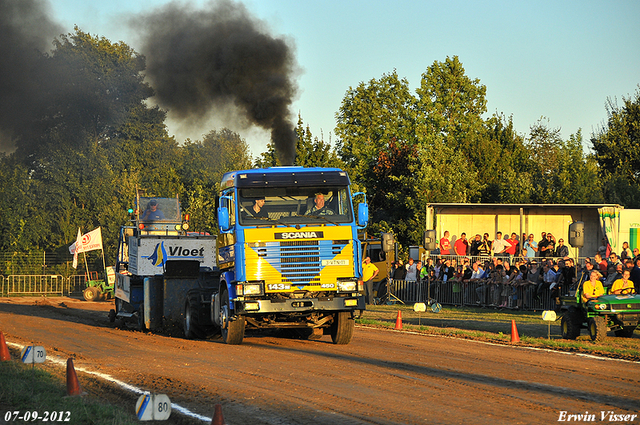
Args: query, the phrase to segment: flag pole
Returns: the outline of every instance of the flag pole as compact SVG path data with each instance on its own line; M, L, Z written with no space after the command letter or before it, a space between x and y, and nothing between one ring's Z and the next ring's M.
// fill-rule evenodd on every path
M83 252L84 259L85 261L85 265L86 271L87 281L91 280L90 273L89 275L88 263L86 259L86 252Z
M104 248L102 243L102 239L101 232L100 230L100 235L102 250L103 271L104 275L104 280L107 285L108 285L108 278L106 269L106 265L104 253Z

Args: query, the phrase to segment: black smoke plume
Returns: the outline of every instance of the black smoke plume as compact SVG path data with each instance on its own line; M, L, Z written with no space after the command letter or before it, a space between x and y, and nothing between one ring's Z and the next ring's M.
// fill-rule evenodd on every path
M233 105L251 123L271 131L271 137L282 165L292 165L295 159L296 139L289 109L296 91L293 77L295 65L292 50L284 39L275 38L268 34L261 22L250 15L243 5L227 0L213 1L203 10L197 10L183 3L173 2L158 10L138 17L131 22L141 32L143 41L140 50L147 58L147 77L155 90L158 103L179 119L192 120L205 120L218 109Z
M49 18L48 2L44 0L0 0L0 151L10 151L14 149L16 141L29 137L28 133L35 118L41 116L43 108L43 95L55 89L55 80L47 68L45 53L52 48L53 38L62 33L62 28Z

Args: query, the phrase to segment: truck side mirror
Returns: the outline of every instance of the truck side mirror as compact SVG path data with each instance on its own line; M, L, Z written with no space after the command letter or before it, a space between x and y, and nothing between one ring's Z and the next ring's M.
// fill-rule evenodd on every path
M230 227L230 223L229 212L227 208L225 207L218 207L217 211L217 215L218 225L221 231L221 232L225 232L229 231Z
M359 203L358 205L357 218L357 222L358 226L362 227L366 227L368 224L369 215L368 210L368 205L365 203Z

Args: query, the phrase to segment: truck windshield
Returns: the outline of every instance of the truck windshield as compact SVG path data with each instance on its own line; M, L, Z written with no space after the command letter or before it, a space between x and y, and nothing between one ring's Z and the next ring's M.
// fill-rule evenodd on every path
M160 198L140 197L139 202L140 214L139 218L141 222L180 222L181 219L179 206L177 198Z
M239 189L239 195L238 199L239 207L240 224L245 225L303 224L337 223L347 223L352 221L352 211L348 188L344 187L302 187L280 188L245 188Z

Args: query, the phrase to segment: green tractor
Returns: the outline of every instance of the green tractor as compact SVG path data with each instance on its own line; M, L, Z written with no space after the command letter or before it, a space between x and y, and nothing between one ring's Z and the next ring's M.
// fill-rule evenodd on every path
M634 332L640 321L640 296L634 293L628 294L608 294L608 288L605 288L605 294L596 299L585 302L582 301L582 284L574 295L561 297L562 310L564 311L561 321L562 337L566 339L576 339L580 334L582 328L587 328L592 341L603 341L606 337L608 330L613 330L616 336L627 337L632 337Z
M86 277L87 286L83 291L83 296L86 301L98 301L103 299L106 300L114 298L114 288L115 276L113 272L114 267L108 267L106 273L106 279L98 279L98 272L89 272Z

